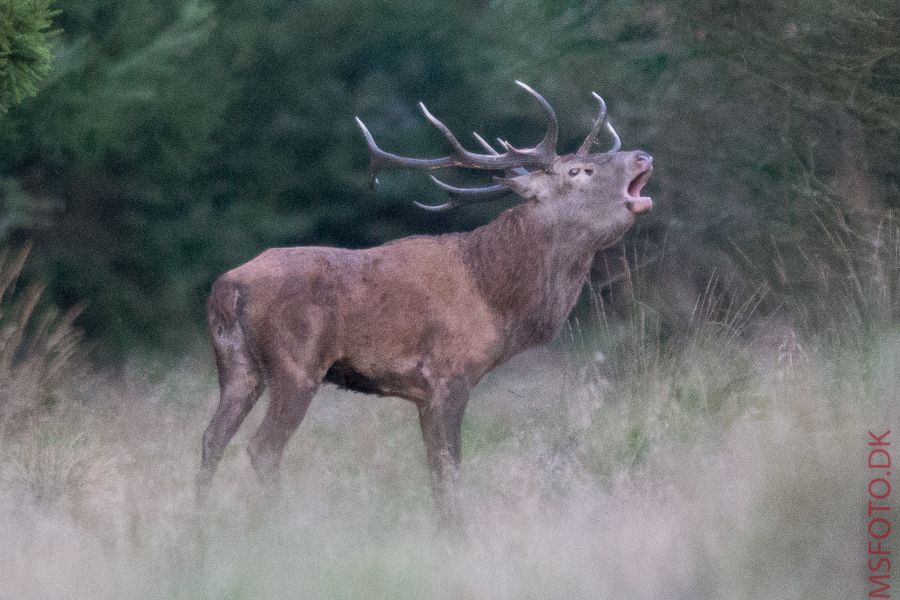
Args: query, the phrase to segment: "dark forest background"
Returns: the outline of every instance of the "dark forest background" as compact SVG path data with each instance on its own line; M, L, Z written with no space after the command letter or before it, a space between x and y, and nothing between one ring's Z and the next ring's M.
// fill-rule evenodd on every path
M879 277L872 257L883 251L900 202L900 5L894 0L688 0L591 2L497 1L78 0L0 0L0 245L13 250L33 241L26 278L47 283L44 301L64 308L86 302L78 322L101 355L118 358L132 352L182 353L202 334L204 298L214 277L273 245L329 244L362 247L414 233L435 233L474 228L510 204L503 202L434 215L415 209L410 200L438 202L442 197L422 173L384 173L375 193L368 191L366 148L352 118L360 114L384 148L412 156L444 155L440 136L415 109L419 99L456 131L507 137L514 144L534 143L542 133L541 112L512 82L527 81L552 102L562 122L560 152L577 148L595 114L592 89L604 96L626 149L641 148L654 154L656 169L647 191L655 200L654 210L598 265L596 277L615 306L624 257L657 297L661 326L675 330L687 321L710 281L738 297L740 289L765 296L758 313L814 332L822 302L811 308L806 298L831 298L839 311L848 294L867 294L843 283ZM879 326L858 314L861 326Z

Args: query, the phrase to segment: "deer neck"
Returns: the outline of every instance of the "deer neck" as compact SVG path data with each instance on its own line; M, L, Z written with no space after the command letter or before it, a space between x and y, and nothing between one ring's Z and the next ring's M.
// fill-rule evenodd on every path
M504 358L548 341L554 337L569 315L588 276L594 256L605 243L596 233L577 223L548 219L537 202L528 202L506 211L490 223L463 236L461 243L465 259L483 297L500 318L505 330L506 345Z

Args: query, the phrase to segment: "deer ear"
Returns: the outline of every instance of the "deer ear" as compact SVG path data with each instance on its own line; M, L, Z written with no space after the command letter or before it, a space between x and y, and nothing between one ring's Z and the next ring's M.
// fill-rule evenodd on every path
M492 179L497 183L507 186L516 193L526 199L534 198L537 194L537 190L534 184L534 174L531 173L509 178L495 177Z

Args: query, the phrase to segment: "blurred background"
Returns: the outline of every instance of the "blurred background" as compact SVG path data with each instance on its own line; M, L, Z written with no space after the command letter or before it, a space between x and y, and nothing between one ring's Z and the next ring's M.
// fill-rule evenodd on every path
M893 0L686 0L590 2L435 1L139 0L5 0L0 3L0 84L0 245L12 250L34 243L23 278L47 284L41 302L65 309L85 303L78 321L100 360L112 363L134 353L182 354L202 339L204 298L217 275L271 246L317 244L365 247L406 235L471 229L489 220L510 202L433 215L414 208L411 201L440 202L443 195L420 173L386 172L374 194L367 189L367 150L352 117L361 115L383 148L411 156L445 155L441 138L415 108L420 99L461 136L472 130L519 144L534 143L542 133L541 112L512 82L520 78L548 97L561 119L560 153L576 149L596 113L590 91L602 93L626 149L641 148L654 154L656 169L647 191L656 202L622 244L597 263L596 284L615 309L624 266L646 272L647 303L657 299L660 330L676 331L688 322L698 296L714 281L726 295L740 289L766 292L755 314L813 332L822 302L812 311L805 300L826 297L852 274L866 278L880 230L900 200L900 6Z

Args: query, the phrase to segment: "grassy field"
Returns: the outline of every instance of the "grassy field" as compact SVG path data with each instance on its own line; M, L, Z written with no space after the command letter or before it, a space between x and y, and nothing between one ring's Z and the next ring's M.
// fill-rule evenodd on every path
M272 502L261 496L244 449L267 401L262 399L230 447L214 486L210 509L198 513L193 502L193 479L198 465L200 436L216 402L213 368L207 359L188 360L160 380L149 379L136 368L120 377L79 376L62 388L51 409L7 419L0 454L0 599L58 598L375 598L846 599L865 595L866 430L900 426L900 331L888 327L803 342L793 330L772 326L744 332L740 309L714 310L714 303L699 301L696 316L676 342L665 342L655 329L652 308L637 299L634 315L613 325L599 309L593 319L600 331L567 330L554 347L527 354L489 377L476 390L464 423L464 454L460 492L469 519L461 531L442 531L435 523L414 407L406 403L322 389L285 455L283 496Z

